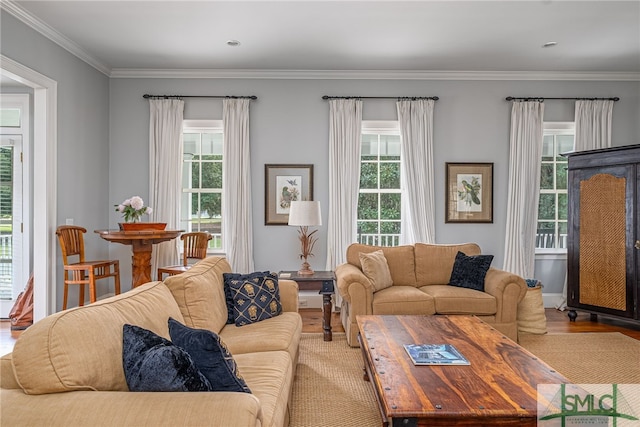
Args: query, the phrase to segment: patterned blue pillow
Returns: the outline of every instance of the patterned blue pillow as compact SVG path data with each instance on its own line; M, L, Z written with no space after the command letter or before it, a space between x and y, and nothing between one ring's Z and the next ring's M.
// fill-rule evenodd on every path
M234 301L233 297L233 293L229 284L233 281L239 281L252 280L257 277L261 277L269 274L269 271L264 271L262 272L254 272L249 274L229 273L223 273L224 290L228 316L226 324L231 324L235 323Z
M124 324L123 329L123 367L127 384L130 391L147 392L202 391L211 391L210 383L204 375L200 372L187 352L149 330L134 325Z
M199 329L190 328L169 317L168 323L170 336L173 343L187 352L191 357L197 367L208 380L211 385L211 391L243 392L252 393L239 372L235 360L218 335L211 331Z
M487 272L493 259L493 255L484 255L468 256L458 250L455 260L450 279L449 285L477 290L484 291L484 281Z
M235 322L236 326L242 326L264 320L281 314L282 310L280 299L278 281L278 277L276 273L269 273L264 275L256 276L248 280L234 280L230 282L230 287L233 296L234 306Z

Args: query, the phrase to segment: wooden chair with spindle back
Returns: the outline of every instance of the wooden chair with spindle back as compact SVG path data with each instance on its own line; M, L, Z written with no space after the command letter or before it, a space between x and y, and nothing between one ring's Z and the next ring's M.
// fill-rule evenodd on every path
M180 238L184 242L183 255L183 262L181 265L167 266L158 268L157 275L157 280L162 280L163 274L176 275L185 272L190 268L189 261L191 259L195 259L200 260L206 258L207 254L208 242L212 239L212 235L206 232L192 232L188 233L183 233Z
M64 225L57 228L56 232L62 252L64 271L63 310L67 309L68 291L68 285L79 285L79 306L84 306L84 295L85 285L89 285L90 298L90 303L97 301L96 288L96 281L103 278L114 277L116 295L120 294L120 285L119 264L119 260L107 260L89 261L85 260L85 256L84 241L83 237L86 230L84 227ZM70 256L78 256L78 261L74 263L68 261Z

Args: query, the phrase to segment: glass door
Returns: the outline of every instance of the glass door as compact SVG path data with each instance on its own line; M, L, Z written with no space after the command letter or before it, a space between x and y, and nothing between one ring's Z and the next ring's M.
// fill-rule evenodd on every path
M1 93L0 98L0 318L7 318L19 294L24 290L30 271L30 239L29 214L30 210L29 181L28 175L29 171L30 94L9 94Z
M22 167L21 157L22 149L22 135L0 135L0 301L2 301L0 317L8 317L7 306L11 305L6 301L13 301L24 288L26 278L22 277Z

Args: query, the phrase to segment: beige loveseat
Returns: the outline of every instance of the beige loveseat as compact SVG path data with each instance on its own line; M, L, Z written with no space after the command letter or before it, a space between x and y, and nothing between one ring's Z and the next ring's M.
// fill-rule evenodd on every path
M514 274L491 267L485 276L484 291L448 286L457 252L460 251L469 256L481 254L479 246L473 243L454 245L428 244L418 244L395 247L379 247L356 244L349 245L346 256L347 262L336 268L337 286L342 299L341 318L349 345L358 347L356 315L459 314L476 315L512 339L517 341L517 304L525 297L527 287L524 279ZM391 287L374 292L374 287L362 270L359 253L370 253L382 249L388 265L393 283Z
M211 257L202 261L185 273L168 278L164 282L151 282L125 293L90 305L56 313L36 323L24 332L15 345L13 353L2 357L1 364L0 426L242 426L280 427L288 424L288 409L297 360L302 327L301 317L298 313L298 288L296 282L285 280L279 282L283 313L276 317L241 327L226 324L227 312L223 287L222 274L231 270L225 258ZM123 369L123 323L141 326L169 339L167 322L169 316L190 327L208 329L218 333L232 354L243 377L252 393L230 392L129 392Z

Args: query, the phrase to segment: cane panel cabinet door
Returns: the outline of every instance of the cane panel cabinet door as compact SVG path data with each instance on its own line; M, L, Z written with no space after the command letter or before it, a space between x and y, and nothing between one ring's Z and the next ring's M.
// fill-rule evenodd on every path
M606 149L568 153L568 209L567 298L570 320L576 320L576 309L590 312L594 321L597 314L615 316L638 321L639 274L640 224L637 215L640 210L638 186L640 182L640 144Z

